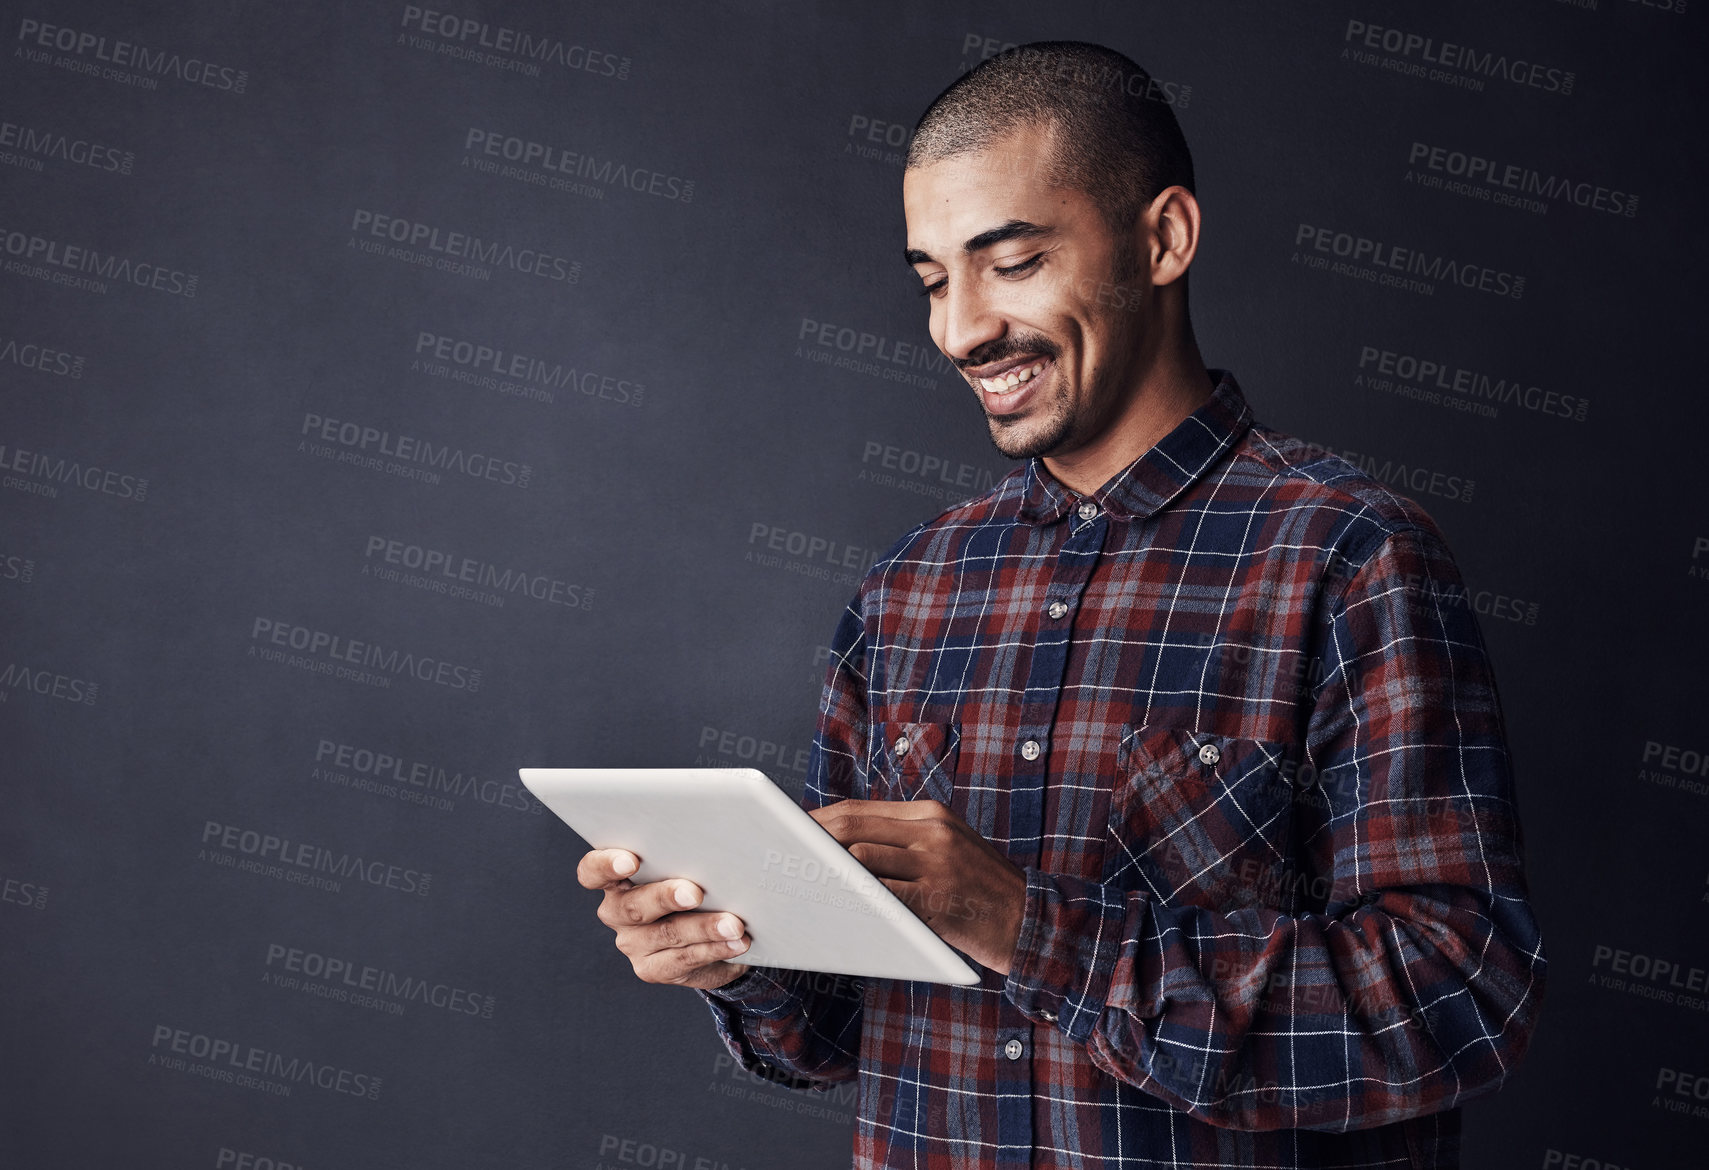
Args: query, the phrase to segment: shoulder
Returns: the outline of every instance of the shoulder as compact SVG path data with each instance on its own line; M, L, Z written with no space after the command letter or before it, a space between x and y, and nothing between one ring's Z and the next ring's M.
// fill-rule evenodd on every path
M1391 466L1367 469L1328 448L1255 422L1235 448L1234 459L1245 464L1245 472L1269 480L1277 505L1298 522L1335 530L1334 552L1340 557L1359 565L1386 545L1400 544L1447 555L1446 542L1434 518L1420 504L1391 485L1395 481L1372 473L1394 471ZM1400 482L1405 483L1405 468L1399 468Z

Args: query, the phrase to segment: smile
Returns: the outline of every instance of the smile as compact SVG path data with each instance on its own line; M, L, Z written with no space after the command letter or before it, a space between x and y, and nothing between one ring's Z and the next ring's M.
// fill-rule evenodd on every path
M976 379L987 393L1002 394L1012 390L1043 371L1046 361L1041 359L1031 365L1012 369L997 377Z

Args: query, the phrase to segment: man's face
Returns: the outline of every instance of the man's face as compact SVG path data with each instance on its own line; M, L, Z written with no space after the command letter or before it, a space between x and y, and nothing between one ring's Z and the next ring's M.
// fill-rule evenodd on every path
M922 281L930 309L930 332L935 342L970 381L986 415L993 444L1008 458L1072 454L1103 433L1140 377L1148 315L1140 311L1147 286L1137 267L1137 236L1115 236L1085 191L1049 186L1046 174L1050 139L1046 127L1021 128L984 149L908 170L903 177L908 259Z

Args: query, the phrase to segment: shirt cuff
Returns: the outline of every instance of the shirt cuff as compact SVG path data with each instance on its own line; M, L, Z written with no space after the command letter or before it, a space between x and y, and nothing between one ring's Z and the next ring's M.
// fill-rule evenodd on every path
M1020 934L1004 989L1005 997L1026 1016L1052 1024L1077 1041L1086 1041L1092 1034L1109 998L1112 975L1122 948L1127 914L1127 892L1118 889L1061 875L1045 874L1030 866L1025 869L1028 882Z
M784 1014L800 1001L777 970L763 967L750 967L748 971L721 988L701 989L700 994L709 1000L715 1010L723 1006L734 1008L742 1014L776 1018Z
M750 1017L779 1019L800 1008L800 1000L775 968L752 967L746 973L718 989L696 989L712 1011L718 1031L727 1049L745 1070L758 1077L790 1088L825 1090L828 1086L769 1065L756 1051L748 1039L744 1019Z

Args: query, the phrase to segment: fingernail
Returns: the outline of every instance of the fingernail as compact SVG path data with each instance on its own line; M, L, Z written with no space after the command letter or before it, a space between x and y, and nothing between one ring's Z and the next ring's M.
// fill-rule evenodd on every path
M738 919L732 916L725 916L718 921L716 928L720 935L728 939L738 939L742 932L742 926Z
M674 898L678 905L685 908L693 907L696 903L696 898L692 887L685 884L680 884L674 888Z
M739 953L747 949L747 942L738 938L727 943L731 953Z
M634 872L637 867L634 857L629 854L623 854L613 860L612 869L620 876L626 876Z

